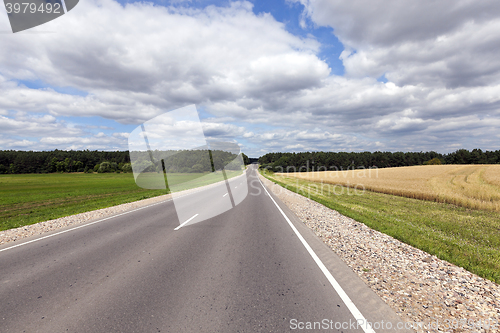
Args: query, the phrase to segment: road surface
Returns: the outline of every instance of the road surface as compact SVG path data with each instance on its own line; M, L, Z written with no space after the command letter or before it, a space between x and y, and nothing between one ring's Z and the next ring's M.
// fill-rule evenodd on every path
M395 323L398 319L392 311L281 203L267 193L257 177L255 166L251 166L245 176L232 180L229 197L226 186L214 186L184 196L175 203L167 201L62 233L56 232L49 237L26 243L37 238L23 240L20 245L10 243L0 248L0 332L283 332L287 331L368 332L363 326L352 326L360 316L371 322L382 321ZM228 197L236 198L236 207L216 216L219 198L227 204ZM179 221L175 207L192 215L192 219ZM340 290L332 287L332 277ZM306 329L316 321L316 329ZM397 331L393 330L375 329L376 332Z

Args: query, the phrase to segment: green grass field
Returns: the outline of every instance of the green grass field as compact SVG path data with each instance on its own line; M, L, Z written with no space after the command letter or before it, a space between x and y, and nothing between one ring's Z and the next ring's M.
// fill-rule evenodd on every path
M152 197L167 194L168 190L150 190L141 188L136 185L133 174L129 173L118 174L114 173L92 174L76 173L66 174L34 174L0 175L0 231L48 220L135 201ZM175 191L211 184L221 179L221 173L204 175L190 173L170 175L168 184L175 184ZM242 172L228 172L227 177L232 177Z
M0 230L5 230L61 217L152 197L168 193L164 190L147 190L139 187L135 184L133 174L129 173L121 174L110 173L104 174L36 174L0 175Z
M500 283L500 215L496 212L481 210L472 210L452 205L402 197L367 191L363 192L339 186L321 189L321 184L309 181L285 177L279 177L269 173L264 173L266 177L272 181L295 192L305 196L377 230L449 262L453 263L489 280Z

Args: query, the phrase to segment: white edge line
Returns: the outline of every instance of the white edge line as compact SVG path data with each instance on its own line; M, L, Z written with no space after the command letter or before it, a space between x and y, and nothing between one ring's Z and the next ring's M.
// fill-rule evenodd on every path
M228 195L229 194L227 193L222 196L224 197Z
M62 231L32 240L1 249L0 248L0 252L2 252L14 248L31 243L48 238L61 234L71 231L75 230L91 225L111 219L117 217L143 209L167 202L172 201L175 197L175 199L190 195L200 191L193 191L195 192L188 193L180 196L174 197L174 193L172 193L172 198L149 205L132 210L122 213L115 215L110 216L96 221L77 226L73 228ZM236 177L242 177L244 174L241 175ZM210 184L210 186L215 184ZM41 222L46 222L45 220ZM192 190L194 189L189 189ZM109 208L111 207L106 207Z
M111 219L117 217L134 212L140 210L160 204L167 202L172 200L173 199L168 199L163 201L142 207L122 213L104 218L96 221L85 224L69 229L52 234L45 236L29 241L2 249L0 249L0 252L8 250L17 247L31 243L44 239L51 237L71 231L91 225Z
M186 224L192 220L200 214L196 214L190 218L186 221L174 229L176 231L178 230Z
M61 234L88 226L108 220L117 217L147 208L173 200L175 198L171 198L159 202L142 207L138 208L128 211L115 215L110 216L96 221L77 226L73 228L65 230L52 234L45 236L32 240L11 246L0 250L0 252L4 251L24 245L48 238ZM194 194L192 193L188 193L181 196L175 197L178 198ZM114 207L112 206L107 208ZM42 221L45 222L47 221Z
M361 322L365 325L361 325L364 332L369 333L376 333L371 327L367 327L367 321L352 301L326 267L310 246L302 236L273 198L269 193L259 177L257 177L264 189L271 199L288 223L321 270L335 290L350 311L353 316L357 322Z

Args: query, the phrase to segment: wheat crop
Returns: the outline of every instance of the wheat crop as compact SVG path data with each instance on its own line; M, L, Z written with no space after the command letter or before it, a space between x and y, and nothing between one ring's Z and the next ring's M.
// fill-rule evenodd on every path
M338 171L305 172L299 173L286 173L276 174L276 176L292 177L321 183L324 187L329 184L345 186L353 188L419 199L453 204L467 208L500 211L500 165L430 165L421 166L375 169L362 169Z

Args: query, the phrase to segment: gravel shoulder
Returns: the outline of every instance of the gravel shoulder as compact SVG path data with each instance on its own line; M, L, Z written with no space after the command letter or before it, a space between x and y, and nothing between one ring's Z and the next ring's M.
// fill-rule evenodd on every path
M173 195L177 196L181 196L213 186L217 186L220 182L207 185L192 189L177 192L173 194L168 194L128 203L73 215L68 216L24 226L17 228L1 231L0 232L0 245L21 240L28 237L37 236L60 229L80 224L89 222L108 217L129 211L164 201L172 199Z
M172 198L172 194L169 194L160 196L123 204L101 209L68 216L34 224L7 230L0 231L0 245L18 241L28 237L37 236L60 229L100 219L112 216L118 214L157 203L159 202L168 200Z
M465 270L368 227L318 203L281 187L259 175L264 184L281 200L370 287L393 309L397 312L404 321L424 324L424 328L415 330L420 332L500 332L500 286ZM0 232L0 245L15 242L25 238L44 234L59 229L92 221L171 199L172 194L165 195L116 206L56 219Z
M331 249L379 296L406 322L423 323L422 327L414 329L419 332L500 332L500 286L452 264L377 231L303 196L299 195L280 186L259 175L263 183L301 219Z

